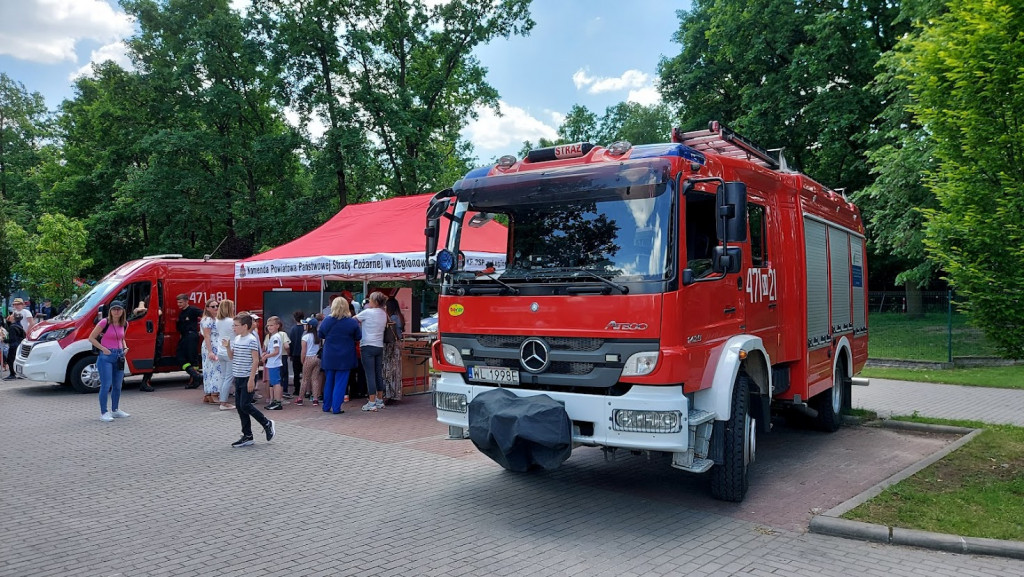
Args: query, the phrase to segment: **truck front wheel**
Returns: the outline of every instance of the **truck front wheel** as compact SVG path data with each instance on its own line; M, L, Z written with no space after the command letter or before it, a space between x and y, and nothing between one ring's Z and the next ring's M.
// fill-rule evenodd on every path
M87 355L77 360L73 365L68 376L68 381L77 392L82 393L95 393L99 391L100 385L100 380L96 362L97 357L93 355Z
M714 498L725 501L740 502L744 499L749 484L748 477L748 469L755 456L755 423L749 412L749 395L750 385L748 376L742 372L737 376L732 397L732 406L730 418L725 424L723 461L722 465L715 465L711 470L711 493Z

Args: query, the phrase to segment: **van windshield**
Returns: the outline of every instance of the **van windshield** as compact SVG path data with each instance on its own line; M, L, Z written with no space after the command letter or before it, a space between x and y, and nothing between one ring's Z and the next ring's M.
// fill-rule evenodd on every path
M113 280L105 280L96 284L93 288L56 318L63 319L79 319L92 310L108 296L119 285L119 281Z

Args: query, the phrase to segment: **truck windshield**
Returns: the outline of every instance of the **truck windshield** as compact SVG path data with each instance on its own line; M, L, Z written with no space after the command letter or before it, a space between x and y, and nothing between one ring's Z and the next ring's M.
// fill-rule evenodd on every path
M618 282L662 281L672 276L671 233L672 196L666 183L636 185L560 194L543 195L543 201L534 195L529 202L487 208L489 212L503 214L507 219L510 230L509 261L499 279L507 283L530 282L593 282L595 275Z
M73 304L57 318L64 319L79 319L93 309L107 297L118 285L120 281L112 280L104 280L95 285L91 290Z

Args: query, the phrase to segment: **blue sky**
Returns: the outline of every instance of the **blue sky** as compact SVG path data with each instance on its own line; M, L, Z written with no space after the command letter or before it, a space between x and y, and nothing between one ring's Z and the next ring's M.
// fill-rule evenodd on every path
M485 110L464 131L481 161L518 151L522 141L550 137L573 104L581 104L600 115L607 107L628 99L646 104L657 102L656 71L660 58L678 54L681 47L670 39L678 27L677 10L689 8L689 0L534 0L531 11L536 25L529 36L496 41L476 49L476 55L488 70L487 80L500 94L502 117ZM132 33L132 24L113 0L0 0L0 69L30 90L41 92L52 110L64 99L71 97L73 76L88 71L90 62L109 58L127 66L120 40ZM234 5L245 7L247 0L231 0Z

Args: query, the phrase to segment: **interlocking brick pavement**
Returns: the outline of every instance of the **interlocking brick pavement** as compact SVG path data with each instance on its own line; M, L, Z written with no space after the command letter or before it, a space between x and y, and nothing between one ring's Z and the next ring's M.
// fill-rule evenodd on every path
M1009 424L1024 426L1024 390L1006 389L872 379L868 387L853 386L852 403L854 407L873 410L884 416L894 415L911 415L916 412L922 416L935 418L969 420L998 424Z
M3 445L0 477L0 576L68 575L385 576L507 575L511 576L784 575L1024 575L1024 562L1006 559L955 555L806 534L701 510L624 487L574 482L579 477L600 478L603 460L574 457L555 474L511 475L474 452L465 452L466 441L445 441L446 428L434 422L427 397L413 397L376 415L352 411L335 417L304 406L268 413L277 421L278 439L241 450L228 446L240 433L236 414L197 404L201 395L164 383L156 393L125 392L121 406L133 416L110 423L99 422L96 398L49 386L21 381L0 387ZM646 480L639 475L630 481L642 486Z

